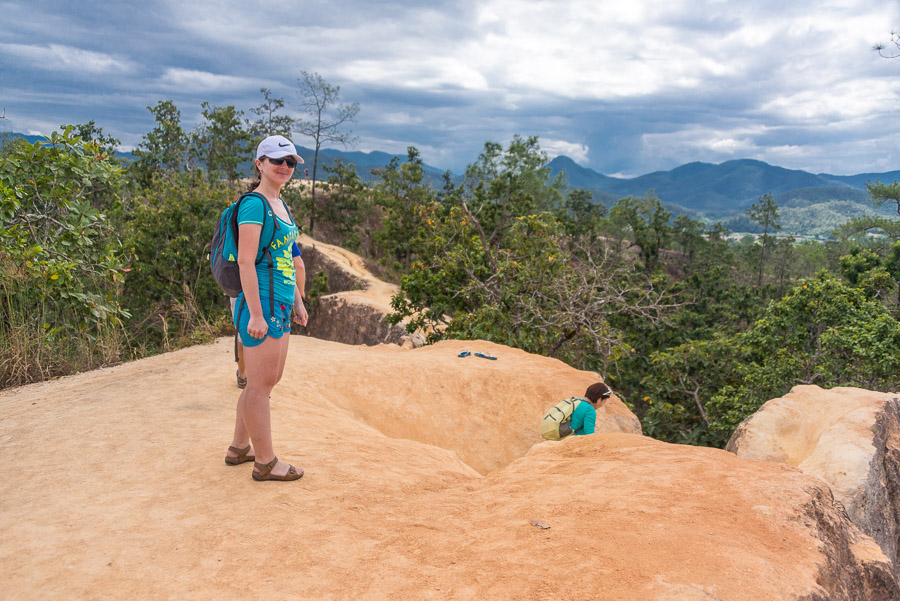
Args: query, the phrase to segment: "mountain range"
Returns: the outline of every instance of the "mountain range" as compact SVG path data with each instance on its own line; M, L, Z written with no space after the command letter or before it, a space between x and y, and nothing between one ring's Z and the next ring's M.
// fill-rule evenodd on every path
M816 174L774 166L757 160L739 159L717 164L694 162L685 164L668 171L659 171L632 178L616 178L603 175L577 164L568 157L558 156L549 163L555 174L565 170L570 186L596 191L616 199L630 195L641 196L652 190L663 203L691 211L698 211L710 216L718 213L727 214L747 208L765 194L772 194L780 206L799 205L828 200L858 202L867 199L866 183L875 181L888 182L900 179L900 171L843 176Z
M569 186L588 190L594 200L610 207L621 197L654 194L672 214L684 214L708 223L720 222L732 232L755 233L758 228L744 212L764 194L771 194L778 203L783 234L826 239L835 228L854 217L895 215L890 207L878 208L868 202L867 183L878 181L889 183L900 179L900 170L880 173L866 173L843 176L786 169L757 160L741 159L715 164L696 162L688 163L667 171L659 171L632 178L611 177L579 165L569 157L557 156L548 163L553 175L564 173ZM335 150L321 150L320 157L326 164L340 158L347 164L354 163L361 178L367 181L372 181L371 169L384 168L394 155L382 152L343 152ZM444 170L424 164L425 173L435 186L441 186ZM300 147L298 151L308 164L312 162L313 150ZM461 181L462 175L454 175L454 181Z
M825 237L832 229L852 217L867 215L892 215L890 208L877 208L867 202L866 183L878 181L889 183L900 179L900 170L842 176L788 169L749 159L738 159L717 164L691 162L667 171L658 171L631 178L611 177L582 166L570 158L560 155L548 162L554 176L564 172L569 186L588 190L595 201L610 206L622 197L654 194L669 211L709 222L719 221L732 231L752 232L754 227L744 212L764 194L772 194L779 206L785 233ZM319 155L318 179L327 179L327 174L321 168L340 159L346 164L355 163L357 172L364 181L373 181L372 169L383 169L396 156L402 163L406 156L377 151L368 152L321 149ZM425 177L436 187L441 186L444 169L424 164ZM297 150L309 168L315 152L311 149L298 145ZM41 137L12 134L33 142ZM456 174L452 178L458 182L463 176Z

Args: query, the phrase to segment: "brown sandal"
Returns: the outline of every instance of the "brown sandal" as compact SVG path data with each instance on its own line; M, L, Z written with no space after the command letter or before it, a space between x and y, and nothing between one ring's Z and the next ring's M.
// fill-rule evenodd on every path
M228 446L228 451L235 453L238 457L233 457L226 455L225 460L226 464L234 466L251 461L255 461L255 455L247 455L251 448L251 445L248 446L242 449L232 446Z
M253 479L259 481L269 480L280 481L291 481L299 479L305 474L302 468L296 468L290 465L287 474L282 476L272 474L271 471L278 463L278 459L276 456L272 461L266 464L255 462L252 474Z

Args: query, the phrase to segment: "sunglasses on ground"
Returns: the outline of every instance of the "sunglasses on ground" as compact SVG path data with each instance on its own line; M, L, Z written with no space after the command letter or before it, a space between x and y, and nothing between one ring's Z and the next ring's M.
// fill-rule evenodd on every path
M266 157L270 163L274 165L279 166L286 163L289 168L295 168L298 162L292 158L276 158Z

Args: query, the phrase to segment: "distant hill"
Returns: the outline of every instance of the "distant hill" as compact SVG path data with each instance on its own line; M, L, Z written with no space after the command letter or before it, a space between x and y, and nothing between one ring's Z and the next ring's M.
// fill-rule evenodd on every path
M900 170L880 173L866 173L843 176L821 173L817 174L774 166L758 160L740 159L717 164L691 162L667 171L659 171L632 178L611 177L582 166L566 156L558 156L548 163L553 175L564 173L570 186L590 191L595 202L610 206L619 199L628 196L642 196L652 191L673 214L684 214L711 222L720 221L732 231L754 231L744 211L765 194L772 194L780 207L785 234L824 236L836 226L851 217L867 215L891 215L891 211L878 209L867 202L866 182L880 181L887 183L900 180ZM318 179L326 181L328 174L322 169L340 159L346 164L353 163L361 179L368 182L374 181L372 169L382 169L396 156L401 163L406 161L406 155L395 155L379 151L366 152L322 149L320 153ZM444 169L424 164L425 178L436 187L441 186ZM314 153L313 149L297 146L298 152L306 163L305 167L311 167ZM6 135L22 137L33 143L42 137L11 133ZM459 183L461 176L456 174L452 179Z
M696 162L686 164L667 171L659 171L633 178L612 178L576 164L568 157L560 156L549 162L554 174L564 171L571 186L588 189L595 200L609 206L619 198L627 196L642 196L652 191L669 211L712 222L719 221L733 232L755 232L756 228L744 211L765 194L772 194L780 208L782 233L800 236L827 237L831 231L851 218L872 215L892 216L893 212L887 208L880 209L869 203L865 184L873 181L890 182L900 180L900 171L840 176L785 169L759 161L744 159L715 164Z
M879 178L884 180L899 172L884 174L863 174L855 176L834 176L776 167L760 161L744 159L715 164L696 162L686 164L667 171L659 171L629 179L608 177L577 165L567 157L557 157L549 163L554 172L566 171L570 185L599 191L619 197L632 195L641 196L652 190L660 200L667 204L708 215L729 214L748 207L766 193L786 199L801 198L823 200L844 200L856 202L866 197L865 183Z
M379 151L366 152L354 151L344 151L332 149L321 149L319 155L319 170L317 174L319 180L327 180L327 174L322 171L322 166L332 166L339 157L345 165L352 163L356 165L356 172L363 181L370 182L375 180L371 170L385 168L395 156L399 159L401 163L405 163L407 158L405 155L394 155ZM444 170L423 163L423 168L426 178L435 185L440 185ZM297 151L305 162L305 166L311 171L315 150L297 145Z
M342 159L345 165L352 163L356 165L356 170L361 179L367 182L374 181L375 177L371 173L373 169L382 169L388 165L393 157L396 156L402 163L406 162L406 155L395 155L379 151L366 152L354 151L345 151L333 149L321 149L319 155L319 170L317 174L319 180L326 180L328 175L322 170L323 166L332 166L337 159ZM445 170L425 164L423 168L427 179L434 183L441 182ZM298 153L304 160L304 166L311 169L315 152L315 150L301 146L296 146ZM0 136L7 136L24 139L32 144L45 138L45 136L24 134L13 132L0 132ZM134 155L129 152L118 152L116 155L129 161L134 160ZM250 174L250 160L246 164L247 173Z

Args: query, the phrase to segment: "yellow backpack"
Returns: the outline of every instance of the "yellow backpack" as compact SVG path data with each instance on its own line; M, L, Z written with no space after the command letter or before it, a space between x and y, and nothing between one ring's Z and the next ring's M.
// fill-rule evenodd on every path
M549 411L543 419L541 425L541 434L544 439L549 440L559 440L573 433L570 424L572 415L579 402L587 402L582 398L572 397L562 401L549 410Z

